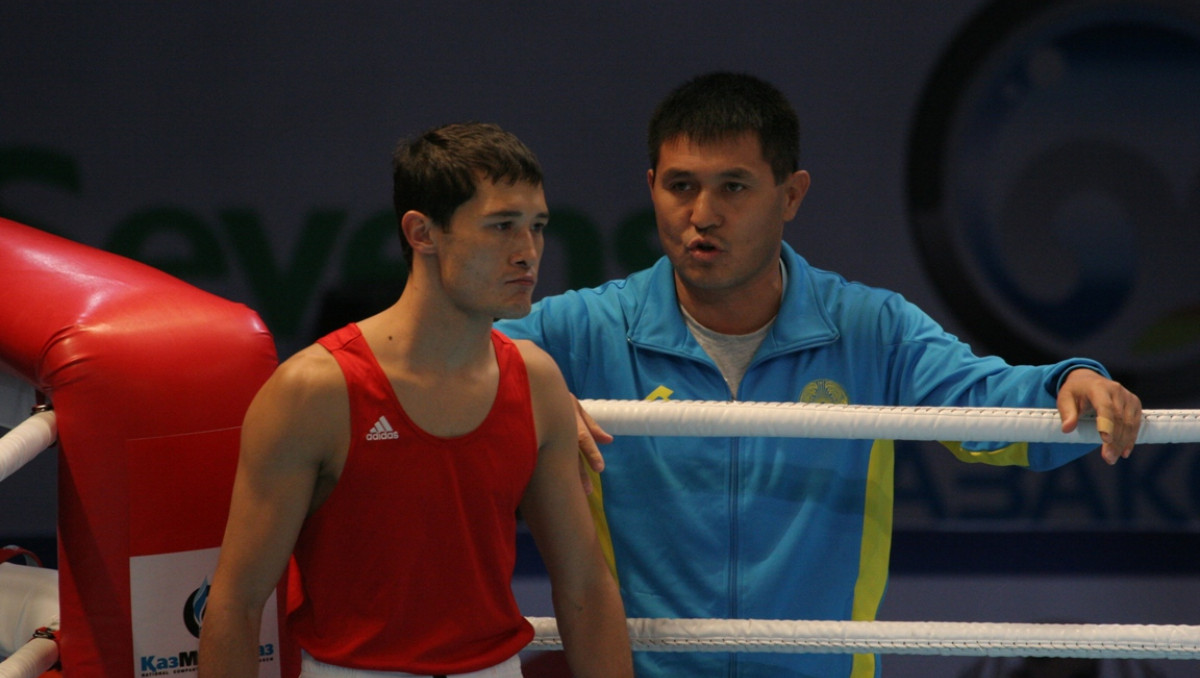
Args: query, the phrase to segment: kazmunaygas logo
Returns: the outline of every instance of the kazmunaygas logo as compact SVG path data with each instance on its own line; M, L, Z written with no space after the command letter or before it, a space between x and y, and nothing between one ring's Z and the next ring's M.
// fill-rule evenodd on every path
M139 657L140 675L144 677L159 675L189 673L196 671L198 666L198 649L189 648L169 655L144 655ZM182 622L190 635L197 640L200 636L210 585L206 576L202 585L191 592L183 606Z
M205 619L211 579L219 553L218 548L130 557L130 576L134 675L143 678L166 676L180 678L198 671L198 639ZM280 674L278 655L278 623L276 594L272 593L264 606L259 642L259 678L278 678Z
M199 640L210 587L209 582L206 577L203 584L190 594L183 608L183 621L190 634Z
M1043 363L1079 354L1101 360L1151 407L1167 407L1200 399L1200 267L1194 260L1200 248L1200 10L1192 0L1050 0L1037 4L998 0L978 14L949 46L929 81L916 113L908 161L908 189L913 230L925 265L951 309L979 343L1013 362Z
M146 677L159 675L189 673L196 671L198 666L198 649L188 649L172 654L163 656L147 655L140 657L140 676ZM209 580L205 578L203 584L191 592L182 606L182 621L187 630L194 638L198 639L202 628L210 587ZM260 661L273 661L276 653L275 644L266 643L259 646Z

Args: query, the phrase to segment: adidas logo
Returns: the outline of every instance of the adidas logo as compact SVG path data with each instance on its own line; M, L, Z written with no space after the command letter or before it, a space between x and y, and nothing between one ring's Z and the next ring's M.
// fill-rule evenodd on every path
M399 435L392 427L385 416L381 416L378 420L366 435L366 441L372 441L394 439L398 439Z

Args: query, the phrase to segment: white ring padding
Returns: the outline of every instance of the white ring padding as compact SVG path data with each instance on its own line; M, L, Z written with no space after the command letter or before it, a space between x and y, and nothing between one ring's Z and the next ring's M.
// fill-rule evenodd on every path
M0 656L13 654L28 641L38 628L56 626L59 622L58 570L6 563L0 563Z
M33 414L0 438L0 482L54 444L57 437L56 415L51 409Z
M982 656L1200 659L1200 626L1092 624L816 621L628 618L627 622L634 651L685 652L862 653ZM561 649L562 645L554 617L529 617L537 635L527 648L533 650Z
M610 435L626 435L722 437L729 436L907 440L1100 443L1094 419L1082 419L1074 433L1063 434L1059 415L1056 409L1022 408L900 407L814 403L760 402L593 400L584 399L579 403ZM1200 442L1200 410L1143 410L1144 418L1137 440L1141 444Z
M57 643L52 640L44 638L34 638L21 647L18 651L0 663L0 678L35 678L50 670L59 659L59 651Z

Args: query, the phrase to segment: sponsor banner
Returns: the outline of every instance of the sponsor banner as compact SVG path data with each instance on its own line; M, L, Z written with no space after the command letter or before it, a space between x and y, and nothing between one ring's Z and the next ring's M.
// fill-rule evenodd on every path
M962 463L936 442L897 442L894 494L895 506L894 526L898 530L1074 530L1195 531L1200 519L1200 443L1137 446L1132 456L1112 468L1102 461L1098 448L1080 459L1051 471L1035 472L1018 466L1003 467Z
M1200 7L1186 0L1141 1L1056 0L1038 3L992 2L958 32L930 76L915 116L907 164L911 225L927 271L956 318L987 348L1014 362L1041 364L1074 354L1096 358L1152 407L1183 407L1200 397L1200 271L1192 261L1200 243L1200 133L1195 122L1200 114Z
M219 548L210 548L192 551L135 557L130 559L130 576L134 658L133 677L194 675L197 671L199 638L212 575L215 570ZM272 593L264 608L259 646L259 678L279 678L280 672L276 595Z

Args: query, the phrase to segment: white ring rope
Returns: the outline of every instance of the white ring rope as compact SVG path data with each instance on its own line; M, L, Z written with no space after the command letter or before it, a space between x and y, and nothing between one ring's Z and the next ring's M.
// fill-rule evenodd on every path
M948 655L1200 659L1200 626L1162 625L808 621L767 620L628 619L634 650L648 651L938 654ZM1059 414L1055 409L1017 408L901 407L794 403L682 401L581 400L582 407L612 435L801 437L808 438L1100 443L1094 420L1082 420L1075 432L1063 434ZM1146 410L1138 438L1140 444L1200 442L1200 410ZM530 649L561 649L555 618L529 618L537 633Z
M628 619L633 649L643 651L936 654L946 655L1200 659L1200 626L1162 625L958 623L949 622ZM1059 442L1100 443L1093 421L1082 420L1077 432L1062 434L1058 413L1052 409L858 406L829 404L736 402L581 400L581 404L601 426L614 435L790 437L860 439ZM52 411L35 414L0 439L0 481L54 443L57 425ZM1139 444L1200 442L1200 410L1146 410L1138 440ZM26 649L34 663L14 673L16 654L3 664L3 676L34 675L57 651L32 641ZM537 635L528 649L541 650L562 649L555 618L530 617Z
M0 663L0 678L36 678L48 672L59 660L59 648L55 641L43 638L33 638L22 646L16 652Z
M0 678L38 678L59 660L58 643L48 639L34 636L35 632L43 627L57 629L60 621L57 570L0 562L0 658L7 657L0 662Z
M627 621L633 650L667 652L871 653L977 656L1075 657L1200 659L1200 626L1156 625L917 622L678 619L632 618ZM530 617L536 636L528 647L533 650L561 649L562 645L554 617Z
M581 400L580 404L609 434L618 435L689 436L710 437L733 436L912 440L1101 443L1093 420L1082 419L1075 432L1063 434L1058 410L1030 408L897 407L806 403L683 401ZM1137 441L1142 444L1200 442L1200 410L1146 410Z
M59 659L59 645L52 640L31 636L32 631L43 626L58 627L57 575L55 571L0 563L0 621L0 656L9 655L0 662L0 678L34 678L47 672ZM36 412L0 437L0 482L54 444L57 437L57 420L53 410Z
M53 409L36 413L23 421L0 438L0 481L4 480L53 444L57 436L56 416Z

